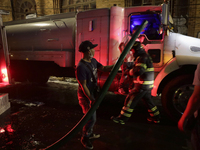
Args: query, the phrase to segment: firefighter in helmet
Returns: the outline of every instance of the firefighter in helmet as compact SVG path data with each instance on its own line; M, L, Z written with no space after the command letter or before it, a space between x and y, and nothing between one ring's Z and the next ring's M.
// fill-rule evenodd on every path
M129 92L125 100L124 105L120 113L117 117L112 116L111 119L116 123L125 124L125 123L131 116L134 109L138 102L142 99L148 109L149 115L150 115L147 119L149 122L160 123L160 113L157 107L153 102L151 98L151 91L153 87L154 79L154 70L152 60L151 58L146 52L139 41L136 41L133 46L132 48L134 59L134 63L133 67L129 72L132 77L133 75L133 80L134 86Z

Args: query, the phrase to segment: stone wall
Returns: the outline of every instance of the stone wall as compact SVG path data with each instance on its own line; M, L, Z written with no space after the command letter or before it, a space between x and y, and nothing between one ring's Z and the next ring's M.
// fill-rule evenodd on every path
M37 16L51 15L54 14L55 11L53 7L53 0L35 0L36 6ZM8 15L3 15L3 22L11 21L13 20L12 13L11 5L10 0L1 0L0 3L0 9L2 9L10 12L10 14ZM22 1L15 0L13 1L14 5L14 7L17 2L18 4L22 2L24 1Z
M62 7L62 11L63 13L70 12L82 11L87 10L95 9L97 8L96 5L96 1L94 0L63 0Z
M5 10L10 12L10 14L8 15L2 15L3 21L3 22L12 21L13 17L12 19L12 11L10 1L6 0L1 0L0 3L0 9Z
M198 0L197 3L196 17L196 21L195 26L196 24L195 29L195 37L196 37L200 38L200 0Z
M196 2L194 6L193 7L195 6L195 10L197 11L194 12L195 16L194 18L191 18L191 23L192 21L191 25L191 27L193 22L194 24L194 28L191 28L190 31L194 30L193 34L190 35L196 37L197 37L197 36L200 31L200 0L196 0Z
M178 7L180 5L180 7L184 7L183 12L182 14L180 11L179 12L179 17L180 17L178 22L181 23L180 19L183 20L183 18L188 20L185 21L187 21L185 25L187 26L187 35L190 36L194 37L198 37L198 33L200 32L200 17L199 19L200 13L200 0L189 0L189 4L187 5L181 5L179 3ZM180 33L182 32L177 31ZM177 15L178 13L178 12L176 13ZM179 10L181 9L177 9ZM185 13L185 17L184 15ZM175 9L176 11L176 8ZM180 29L180 26L179 27Z
M54 14L53 4L53 0L35 0L36 4L37 14L39 16L50 15Z
M125 1L123 0L96 0L96 8L109 8L113 6L114 5L120 6L121 7L125 7Z
M173 0L174 6L170 8L172 8L173 16L175 20L174 20L177 32L181 33L182 34L186 34L190 36L197 37L199 32L199 38L200 36L200 17L199 19L200 13L200 0L194 0L184 1L184 2L180 0ZM60 13L59 6L55 6L55 4L57 4L61 2L60 0L27 0L30 1L35 1L36 5L36 9L37 15L38 16L50 15ZM88 0L88 1L82 0L84 2L88 2L89 6L85 9L90 9L94 7L99 8L109 8L114 5L120 6L123 7L129 7L129 5L134 5L139 2L137 0ZM10 14L8 15L2 15L3 17L3 22L11 21L13 20L10 0L0 0L0 9L2 9L10 12ZM159 5L157 3L162 1L160 0L157 1L152 1L155 5ZM91 7L90 1L97 4L95 5ZM21 0L13 0L13 3L16 3L17 1L22 2ZM66 13L69 9L68 7L65 3L65 6L67 9ZM76 8L76 6L74 6L74 11ZM187 6L185 3L188 3ZM85 5L84 3L81 5Z
M196 12L197 6L195 5L197 1L198 0L190 0L189 8L190 12L189 10L188 26L188 35L190 36L194 36L195 38L195 28L196 18L197 20L196 16Z

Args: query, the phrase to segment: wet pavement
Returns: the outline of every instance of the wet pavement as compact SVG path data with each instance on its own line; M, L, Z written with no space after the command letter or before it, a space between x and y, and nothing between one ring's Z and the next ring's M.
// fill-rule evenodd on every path
M5 88L0 88L0 93L9 93L9 99L11 106L9 110L8 110L0 116L0 149L5 150L31 150L44 149L58 140L71 130L83 116L82 111L78 103L76 92L78 84L73 80L69 79L64 81L58 81L57 79L53 79L45 85L36 85L28 83L21 83ZM159 97L154 100L161 112L162 119L160 124L155 124L147 123L146 118L148 114L146 109L142 102L137 105L131 118L125 125L116 124L110 120L110 117L118 115L124 102L125 96L118 95L108 92L97 110L97 121L93 132L101 134L100 138L92 141L95 150L191 150L190 139L189 132L185 133L181 133L177 128L177 124L170 120L164 113L161 106ZM59 150L82 150L86 149L80 143L81 130L68 142L66 144L59 148Z

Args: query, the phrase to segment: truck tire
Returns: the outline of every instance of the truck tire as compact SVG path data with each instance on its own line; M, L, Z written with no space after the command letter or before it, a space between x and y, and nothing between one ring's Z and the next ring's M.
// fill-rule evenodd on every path
M174 78L169 82L167 84L162 91L161 99L163 108L164 110L171 119L176 122L179 120L185 109L187 105L187 103L194 89L194 87L192 84L194 75L192 74L187 74L189 75L184 75L178 76Z

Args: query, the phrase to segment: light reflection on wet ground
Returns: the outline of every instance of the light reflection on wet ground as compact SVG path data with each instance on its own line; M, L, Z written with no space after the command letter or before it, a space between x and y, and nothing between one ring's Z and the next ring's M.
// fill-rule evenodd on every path
M76 93L77 85L70 82L61 82L63 83L57 82L50 82L46 85L40 86L28 84L20 84L15 86L14 88L1 90L0 93L5 92L9 92L9 96L11 104L11 108L0 117L0 132L0 149L11 150L20 149L24 150L41 149L50 145L59 139L71 130L76 123L82 118L82 112L77 100ZM123 96L108 93L97 111L97 122L94 131L101 134L101 138L92 142L95 150L130 150L128 149L145 150L149 149L156 150L167 150L171 149L176 150L190 150L189 134L184 134L179 132L175 123L171 122L163 113L160 104L157 105L160 109L163 116L161 125L149 124L146 121L147 112L142 103L138 105L129 122L123 126L114 123L109 119L113 115L118 115L122 106L125 97ZM84 149L80 142L81 133L79 132L75 137L60 149L80 150L84 150Z

